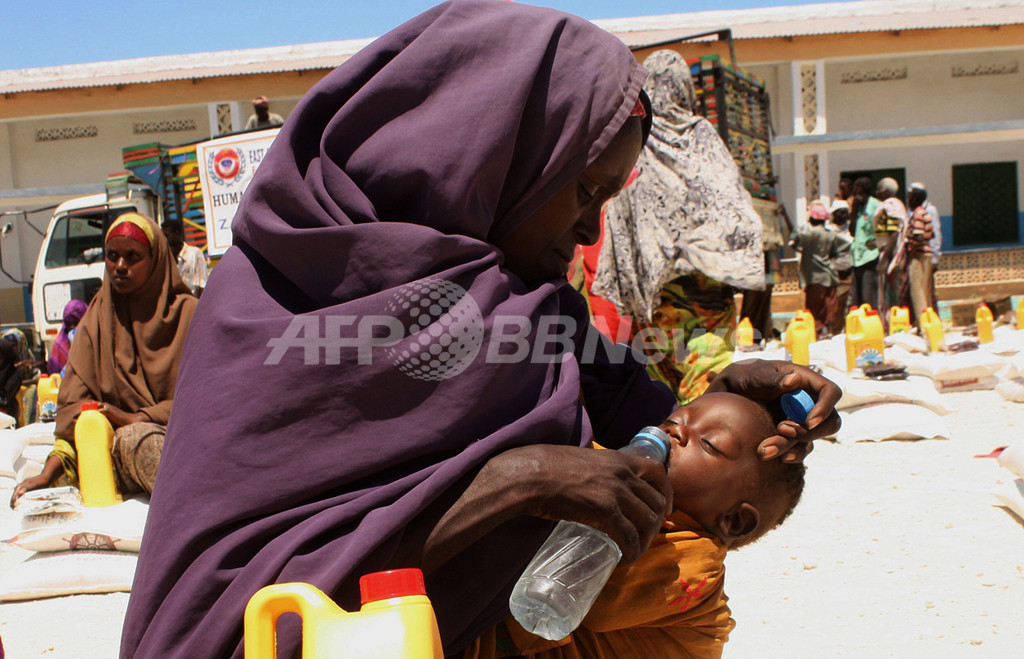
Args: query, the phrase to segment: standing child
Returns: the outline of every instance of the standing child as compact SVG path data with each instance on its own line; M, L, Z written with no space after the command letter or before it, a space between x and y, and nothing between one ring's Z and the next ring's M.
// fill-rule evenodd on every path
M849 250L849 244L836 233L827 229L825 225L831 214L822 202L813 202L809 209L809 222L798 230L790 239L790 246L800 253L799 282L805 294L805 307L815 317L816 333L821 337L831 336L831 329L836 325L838 276L833 264L834 260L841 259Z
M756 452L760 441L778 432L769 410L757 403L732 393L710 393L678 408L659 426L672 438L668 467L675 507L648 550L635 563L618 566L580 627L562 641L548 641L527 632L512 617L477 640L464 656L482 659L517 656L546 659L580 657L719 657L734 625L724 591L724 560L726 552L753 542L778 525L792 512L804 488L804 464L761 460Z

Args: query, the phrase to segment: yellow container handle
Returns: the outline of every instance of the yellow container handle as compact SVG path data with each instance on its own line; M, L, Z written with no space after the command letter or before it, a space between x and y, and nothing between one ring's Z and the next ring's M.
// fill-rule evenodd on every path
M299 614L304 620L311 620L314 614L326 611L341 612L340 608L320 590L311 585L303 583L286 583L267 586L256 592L247 604L244 615L244 655L246 659L277 659L276 623L280 615L290 612ZM304 622L303 629L304 637L307 626Z

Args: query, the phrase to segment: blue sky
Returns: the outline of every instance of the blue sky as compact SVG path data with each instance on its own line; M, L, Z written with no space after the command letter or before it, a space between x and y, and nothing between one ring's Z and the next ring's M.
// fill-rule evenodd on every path
M435 4L441 0L210 0L115 0L46 0L13 3L5 8L0 39L0 70L18 69L188 53L255 48L378 36ZM614 18L727 9L809 4L812 0L535 0L531 3L560 9L591 19Z

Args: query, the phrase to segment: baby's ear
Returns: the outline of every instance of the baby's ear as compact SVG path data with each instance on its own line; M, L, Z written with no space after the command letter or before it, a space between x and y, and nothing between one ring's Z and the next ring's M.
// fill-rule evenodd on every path
M751 535L757 528L759 521L759 511L751 504L744 502L735 506L718 518L719 536L724 539L726 546L732 546Z

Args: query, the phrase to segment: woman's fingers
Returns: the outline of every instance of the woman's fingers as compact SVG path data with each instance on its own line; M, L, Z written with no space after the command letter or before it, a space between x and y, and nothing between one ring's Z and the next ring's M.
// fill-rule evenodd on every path
M567 519L589 525L608 534L622 548L624 561L631 562L644 552L657 533L671 502L671 488L664 466L654 461L610 451L546 445L536 445L515 450L536 455L530 457L533 465L543 465L543 473L533 473L535 505L533 515L555 520Z

